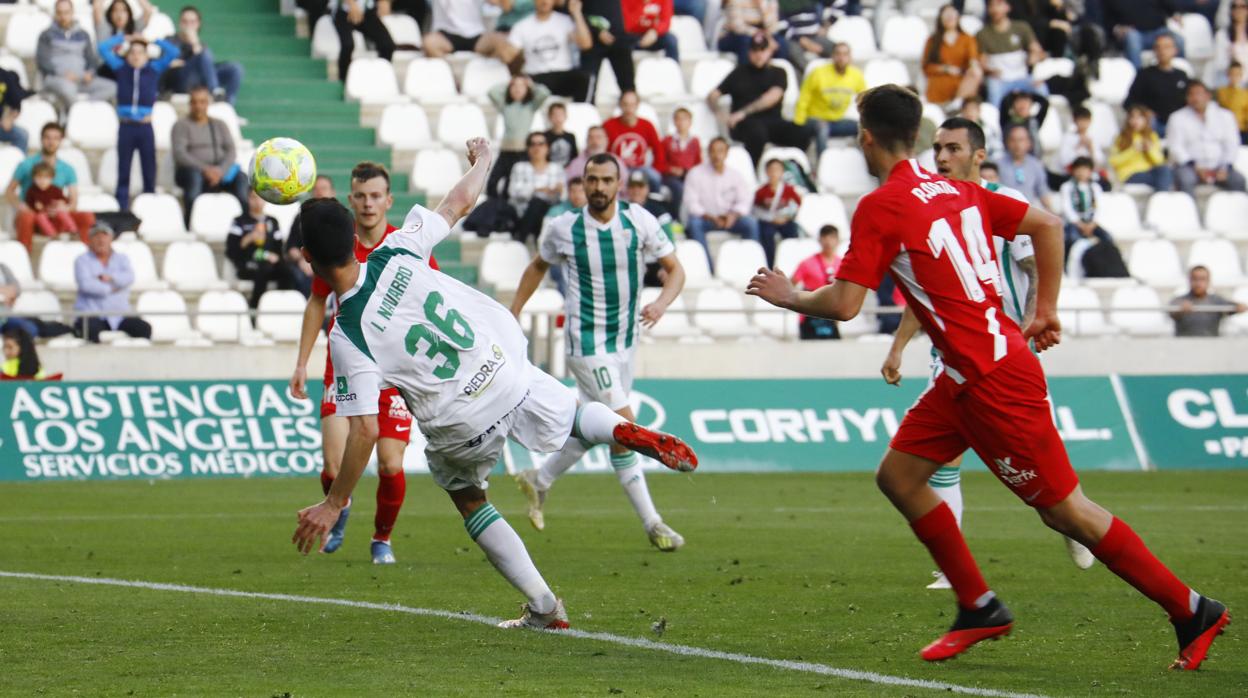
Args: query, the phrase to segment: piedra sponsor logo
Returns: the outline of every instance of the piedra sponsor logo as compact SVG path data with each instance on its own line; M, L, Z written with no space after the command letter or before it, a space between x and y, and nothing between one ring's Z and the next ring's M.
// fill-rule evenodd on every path
M507 359L501 348L497 345L492 345L492 356L486 359L475 372L471 375L463 386L462 391L465 396L475 399L481 396L492 384L499 370L507 364Z

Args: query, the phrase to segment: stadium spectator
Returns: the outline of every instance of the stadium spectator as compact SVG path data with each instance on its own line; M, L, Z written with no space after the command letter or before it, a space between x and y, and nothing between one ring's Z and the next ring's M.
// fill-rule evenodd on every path
M927 80L926 101L936 104L944 104L977 95L983 80L983 70L979 60L979 51L977 41L960 27L961 11L951 3L941 7L937 16L935 31L928 39L923 51L922 68Z
M328 14L330 0L295 0L295 4L298 8L303 9L306 15L307 26L309 33L314 32L320 18Z
M676 133L666 136L661 143L668 168L662 182L670 191L670 202L672 210L677 212L681 211L683 199L684 181L689 170L702 162L702 152L699 139L691 134L692 120L692 113L686 107L678 107L673 113L672 119Z
M985 133L987 158L985 164L993 163L1000 158L1004 151L1004 142L999 121L985 120L982 115L982 100L977 96L972 96L964 99L959 115L978 124Z
M505 59L514 57L507 52L507 41L505 36L496 32L487 32L482 15L484 0L431 0L431 29L422 39L424 51L429 58L440 58L455 52L472 52L489 57L499 57Z
M759 241L758 222L750 215L755 187L739 171L725 167L730 144L723 138L717 137L709 144L707 161L691 169L686 177L684 199L686 214L685 228L687 236L703 245L709 262L713 265L707 240L707 232L714 230L722 230L734 233L744 239Z
M680 60L677 38L669 34L670 23L673 12L673 0L623 0L621 4L625 29L638 50L653 51L663 51L666 56L676 61Z
M566 104L559 102L554 102L547 108L547 128L546 135L550 148L550 160L566 168L570 162L578 156L579 150L575 136L565 130L568 113Z
M1005 185L1016 189L1024 195L1032 205L1042 205L1050 211L1056 210L1053 204L1046 171L1040 160L1032 154L1032 140L1026 126L1015 125L1006 133L1006 155L997 162L1002 181Z
M589 89L591 81L591 75L577 69L575 51L586 51L591 48L593 40L579 1L574 0L568 4L569 15L554 12L554 0L534 0L534 13L516 23L507 35L508 59L518 54L523 56L523 69L538 85L543 85L552 93L579 101L590 101ZM504 62L513 63L514 59Z
M248 205L243 214L234 219L226 239L225 254L232 264L239 279L253 281L249 304L252 309L257 308L261 297L272 282L280 289L294 288L294 282L289 266L282 257L284 242L278 222L275 218L265 213L265 201L251 190Z
M1120 252L1109 234L1095 222L1097 205L1103 195L1103 190L1094 180L1093 165L1091 159L1081 156L1074 161L1072 168L1072 177L1061 186L1062 213L1065 223L1067 270L1069 276L1076 280L1084 278L1124 278L1130 276Z
M227 123L207 115L212 96L206 86L200 86L193 89L190 95L188 114L174 124L171 136L171 147L175 170L175 182L183 191L184 214L188 223L195 199L204 192L222 192L234 194L244 211L247 207L248 179L237 163L235 145Z
M27 190L25 203L35 214L35 226L40 232L49 237L54 237L63 232L76 232L76 224L69 212L69 202L63 190L53 185L56 168L45 162L38 162L32 170L32 184Z
M0 371L6 379L30 379L41 380L46 376L40 363L32 334L20 327L15 326L3 330L3 362L0 366Z
M75 322L75 335L94 343L98 342L101 331L119 331L136 338L151 338L151 325L138 317L127 315L132 311L129 300L130 288L134 281L133 269L127 255L112 250L113 232L106 226L100 225L92 228L88 245L89 249L75 260L75 277L77 285L77 298L73 310L85 312L108 313L110 315L84 317Z
M0 262L0 308L11 313L17 299L21 293L20 283L9 267ZM9 315L5 319L0 319L0 331L6 332L12 329L21 329L33 336L38 336L38 325L33 319Z
M1029 91L1013 91L1003 97L1000 111L1001 133L1008 133L1014 126L1022 126L1026 128L1032 140L1033 148L1032 153L1038 157L1041 155L1039 144L1039 135L1040 127L1048 114L1049 102L1047 98L1041 95L1036 95Z
M819 230L820 251L801 261L791 273L792 282L804 290L812 291L831 283L841 262L841 257L838 252L839 242L839 231L835 225L825 224ZM822 340L839 339L839 332L836 321L830 319L799 315L799 335L802 340Z
M636 92L630 90L622 93L619 101L620 115L607 120L603 125L608 141L608 151L624 162L632 172L642 172L648 177L651 189L658 191L662 185L662 175L668 171L665 152L654 124L638 116L640 100Z
M1232 113L1236 120L1241 139L1241 144L1248 145L1248 87L1244 86L1242 78L1244 70L1240 63L1234 61L1227 71L1227 84L1216 91L1217 100L1218 104Z
M1209 184L1225 190L1245 191L1245 176L1233 168L1240 143L1239 132L1235 117L1228 111L1213 103L1208 89L1201 81L1191 81L1187 87L1187 106L1175 112L1170 118L1165 142L1171 159L1176 164L1175 173L1176 185L1179 190L1194 195L1197 184Z
M1013 91L1022 90L1047 95L1047 87L1033 83L1030 67L1043 58L1043 52L1030 25L1021 20L1012 20L1009 15L1010 3L1006 0L989 0L987 8L988 21L977 35L976 40L987 84L987 101L1000 108L1003 96Z
M64 128L55 122L49 122L41 129L41 152L30 156L20 163L14 172L6 193L6 198L11 208L17 211L14 224L17 239L29 250L32 246L35 224L35 212L25 204L27 191L33 183L33 170L36 164L45 162L53 166L55 170L53 185L61 189L67 196L71 215L77 224L79 235L84 242L88 242L88 233L95 221L94 213L77 211L77 198L78 194L76 173L70 164L57 158L57 153L64 138Z
M651 191L648 178L642 172L633 172L628 178L626 195L628 201L640 205L653 215L657 219L668 238L674 241L677 233L683 231L683 226L673 211L677 210L672 207L658 194ZM655 263L651 263L654 268L659 266Z
M583 208L587 202L587 196L585 191L583 177L568 178L566 185L566 196L549 208L545 216L543 228L544 233L545 223L563 213Z
M722 9L724 22L722 32L717 42L718 51L736 54L739 67L750 63L750 54L753 50L758 33L773 34L780 18L777 0L725 0Z
M290 271L294 286L306 299L310 294L313 272L310 265L303 255L302 251L304 244L302 231L301 212L292 219L290 230L285 239L284 255L286 264ZM336 198L336 194L333 181L329 176L320 173L315 180L310 198Z
M981 179L989 183L995 183L1000 184L1001 182L999 169L995 161L985 161L980 166Z
M1153 127L1163 139L1166 134L1166 124L1173 113L1184 106L1189 76L1184 71L1172 64L1177 52L1174 36L1162 33L1154 42L1154 52L1158 63L1143 69L1138 72L1129 90L1124 107L1129 108L1136 105L1146 106L1154 115Z
M523 243L530 236L536 237L540 233L542 222L548 209L563 197L567 185L564 170L548 160L549 147L544 132L532 132L527 139L528 160L516 163L513 167L508 182L508 204L515 210L517 222L512 233L514 238Z
M1049 56L1058 57L1084 58L1088 64L1094 64L1099 58L1104 46L1103 30L1085 17L1086 0L1024 0L1017 5L1020 11L1014 15L1028 21L1041 47Z
M1173 172L1167 162L1160 138L1151 125L1154 120L1149 110L1140 104L1129 108L1123 127L1114 142L1109 157L1109 164L1113 167L1117 181L1122 183L1147 185L1158 191L1170 191L1173 187Z
M117 110L119 125L117 149L118 173L116 197L122 211L128 211L132 159L136 150L139 154L144 193L154 193L156 181L156 153L155 136L152 124L152 111L158 95L160 76L179 54L178 48L166 39L158 40L161 55L154 61L149 58L147 41L138 36L131 36L125 50L124 61L117 53L127 36L115 35L100 44L99 49L102 59L115 73L118 87Z
M768 161L765 167L767 181L756 190L753 201L754 216L758 221L760 241L769 267L773 265L775 260L776 236L783 238L797 238L799 233L795 218L801 203L801 197L795 187L784 180L785 167L781 160L773 158Z
M599 153L608 152L609 141L605 129L601 126L593 126L587 131L586 140L586 148L565 167L566 177L583 176L585 165L589 158ZM612 154L620 168L621 178L627 178L630 169L619 157Z
M353 34L358 31L366 40L370 41L379 56L387 61L391 60L395 49L395 43L377 11L378 0L335 0L336 9L333 15L333 23L339 39L340 47L337 63L339 80L345 83L355 47Z
M1058 160L1063 171L1069 172L1077 158L1086 157L1092 162L1094 171L1102 182L1106 179L1104 174L1105 160L1104 145L1097 142L1094 134L1091 130L1092 114L1086 107L1078 106L1072 110L1073 125L1064 135L1059 147Z
M0 67L0 143L7 143L26 153L29 142L29 135L25 129L15 122L21 111L21 103L29 94L21 84L19 76L14 72Z
M782 48L783 57L787 58L799 75L804 75L811 57L822 58L831 58L835 44L826 37L825 18L831 13L824 7L829 4L817 0L787 0L779 5L780 19L775 37Z
M547 87L522 74L512 76L508 82L491 88L488 97L502 117L504 127L497 160L490 173L486 189L487 196L498 196L507 191L507 179L514 164L527 158L527 141L534 117L551 93Z
M489 0L490 4L496 5L501 11L494 23L494 31L505 34L518 22L534 13L535 0ZM428 14L427 9L423 12L419 12L413 7L405 11L418 17L422 27L425 26L425 21L419 18ZM415 5L424 5L427 0L399 0L400 5L408 4Z
M1211 71L1216 78L1221 79L1227 72L1232 63L1238 63L1242 66L1248 65L1248 0L1230 0L1229 22L1215 33L1214 52ZM1239 86L1243 86L1243 78L1241 74Z
M701 23L705 23L707 7L706 0L673 0L673 8L674 14L693 17Z
M1153 44L1159 36L1170 36L1175 43L1176 54L1183 55L1183 38L1174 34L1168 28L1169 19L1179 13L1175 0L1101 0L1105 30L1114 37L1122 49L1125 57L1139 70L1141 66L1141 55L1145 47Z
M626 33L620 0L583 0L583 11L591 30L593 44L590 50L582 54L581 69L591 76L590 101L594 99L597 78L603 60L608 61L621 91L635 90L635 72L632 53L636 41ZM574 3L582 4L582 0L568 0L568 10Z
M866 90L866 81L860 69L851 64L852 54L849 44L841 42L836 44L832 53L832 62L815 67L803 80L795 110L794 121L799 127L809 123L809 129L814 132L817 154L825 151L828 137L854 137L857 133L857 121L844 117L857 94Z
M760 32L755 34L749 45L749 61L735 67L709 95L707 99L713 111L717 109L720 98L725 95L730 97L731 112L727 119L730 135L743 143L753 162L759 162L766 142L805 149L810 144L811 134L807 128L786 120L781 115L782 100L788 78L782 68L769 64L774 50L774 41L768 33Z
M186 6L180 11L178 33L168 40L180 49L180 57L166 74L166 83L174 92L182 94L189 93L192 88L201 85L207 87L216 99L223 99L233 104L241 87L244 74L242 65L232 61L216 62L213 52L202 42L199 35L202 25L202 15L195 6Z
M1248 305L1242 304L1210 292L1211 279L1209 269L1201 264L1191 268L1189 272L1189 291L1185 294L1175 297L1169 305L1177 308L1169 313L1175 324L1175 336L1180 337L1219 337L1221 323L1224 318L1230 315L1248 311ZM1200 310L1204 306L1232 306L1235 310Z
M39 36L36 49L36 63L43 80L43 89L65 110L78 99L79 94L85 94L89 99L110 100L116 96L117 87L114 82L96 75L100 60L89 34L78 25L71 0L56 0L53 13L54 23Z
M140 16L135 18L131 4L126 0L93 0L93 19L95 27L95 37L97 42L102 42L116 35L129 36L140 34L144 31L154 11L152 4L147 0L138 0L141 12ZM111 79L115 77L110 66L101 65L98 74Z

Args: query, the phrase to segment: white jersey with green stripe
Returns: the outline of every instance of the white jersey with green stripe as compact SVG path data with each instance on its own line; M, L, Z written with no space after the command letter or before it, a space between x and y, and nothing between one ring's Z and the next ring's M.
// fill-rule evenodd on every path
M1023 329L1022 325L1030 284L1030 279L1018 263L1034 256L1034 248L1030 237L1025 235L1016 237L1012 242L994 234L993 240L1001 272L1002 286L1002 303L1005 313ZM981 180L981 185L990 191L1024 202L1028 201L1022 193L1014 189L994 183Z
M567 212L554 219L539 242L539 254L546 263L564 265L567 271L566 314L567 347L571 356L593 356L623 351L633 346L640 337L638 314L645 260L660 258L674 253L675 249L656 218L641 206L620 200L615 216L605 225L591 216L587 207Z
M527 340L511 313L493 299L451 277L429 267L427 260L434 246L450 233L444 217L418 205L411 209L401 229L392 233L370 253L353 288L342 295L330 342L334 360L337 415L350 416L373 414L377 412L377 391L392 386L398 389L431 445L462 442L484 433L523 400L529 383Z

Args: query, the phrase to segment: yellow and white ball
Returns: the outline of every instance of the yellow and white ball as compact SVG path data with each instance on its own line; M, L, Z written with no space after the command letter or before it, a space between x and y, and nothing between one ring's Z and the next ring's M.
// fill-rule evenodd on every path
M294 203L306 198L313 188L317 174L315 161L308 148L295 139L281 137L267 140L258 147L249 168L252 187L260 197L271 203L281 205Z

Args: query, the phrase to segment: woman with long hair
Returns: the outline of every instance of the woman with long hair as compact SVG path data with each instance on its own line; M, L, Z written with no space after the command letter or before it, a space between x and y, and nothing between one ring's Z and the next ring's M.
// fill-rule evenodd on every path
M488 180L486 190L487 196L502 196L506 199L507 185L506 181L513 166L527 158L527 142L533 119L551 94L549 89L533 80L527 75L519 74L511 77L508 82L496 86L489 91L488 97L501 115L504 127L498 157Z
M40 379L45 376L39 361L33 338L24 328L12 327L3 333L3 362L0 366L0 370L6 378L29 378Z
M923 53L922 68L927 78L926 98L928 102L942 105L957 100L961 100L977 94L983 79L982 69L978 60L978 48L975 38L963 31L960 25L961 13L953 4L945 4L937 15L935 30L927 42Z
M125 0L114 0L110 3L105 0L93 0L93 18L96 30L96 44L118 34L129 36L141 33L146 27L154 10L149 0L138 0L141 8L141 15L136 18L130 4ZM99 67L100 76L115 80L115 75L110 67L102 63Z
M1229 13L1230 21L1225 27L1217 31L1215 38L1214 58L1211 62L1207 76L1209 85L1221 86L1227 83L1227 71L1232 63L1238 63L1242 66L1248 65L1248 0L1231 0Z
M1144 106L1136 105L1129 109L1124 125L1112 146L1109 161L1119 182L1125 184L1145 184L1157 191L1170 191L1173 187L1174 177L1163 150L1161 140L1152 127L1152 112Z

